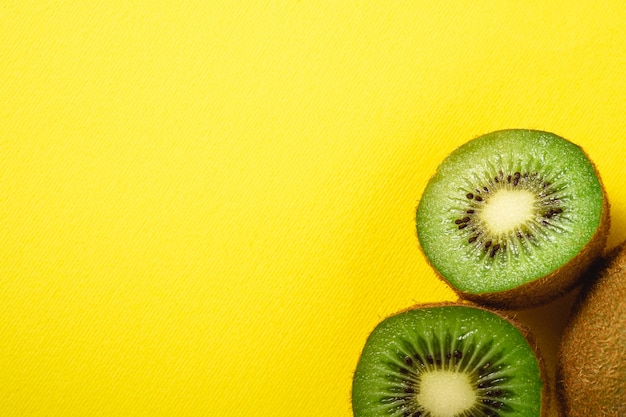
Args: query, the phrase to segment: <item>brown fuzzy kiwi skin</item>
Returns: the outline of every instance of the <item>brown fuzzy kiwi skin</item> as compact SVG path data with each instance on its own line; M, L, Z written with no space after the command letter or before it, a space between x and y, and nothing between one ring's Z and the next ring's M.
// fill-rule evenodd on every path
M546 417L550 416L550 406L552 402L553 391L554 392L551 381L549 377L544 359L540 352L538 344L532 332L524 325L518 321L510 313L497 309L475 304L471 302L462 299L455 302L451 301L446 301L429 303L417 304L399 311L393 315L411 310L418 309L437 307L455 306L470 307L490 312L498 316L507 321L520 331L527 341L532 349L538 362L541 377L543 384L541 396L542 398L540 417Z
M605 247L610 227L610 205L605 189L598 171L594 164L594 170L602 188L603 202L601 220L593 236L577 255L564 265L545 276L512 289L498 292L478 293L466 292L454 287L451 283L434 268L422 250L422 254L437 276L456 292L459 297L478 304L500 309L510 309L515 310L536 307L558 298L571 290L579 284L584 277L586 272L602 254Z
M589 281L583 288L561 340L557 370L557 394L564 412L569 417L609 417L626 416L626 241L606 256Z

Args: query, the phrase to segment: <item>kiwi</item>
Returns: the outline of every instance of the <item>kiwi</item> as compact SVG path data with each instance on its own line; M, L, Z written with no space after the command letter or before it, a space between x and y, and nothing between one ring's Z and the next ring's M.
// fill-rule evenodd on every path
M535 130L509 129L494 132L475 138L452 152L441 164L426 186L417 208L416 222L419 244L428 261L435 270L461 297L478 303L509 309L526 308L543 304L572 289L585 271L604 249L609 228L609 205L600 177L593 163L579 146L552 133Z
M530 334L503 316L484 308L467 304L441 303L416 306L387 318L378 324L367 339L353 377L352 404L354 417L415 417L546 416L548 411L549 393L542 360Z
M557 371L557 387L565 415L571 417L586 416L626 416L626 243L623 243L612 253L607 256L605 263L581 290L580 297L570 320L565 329L561 341Z

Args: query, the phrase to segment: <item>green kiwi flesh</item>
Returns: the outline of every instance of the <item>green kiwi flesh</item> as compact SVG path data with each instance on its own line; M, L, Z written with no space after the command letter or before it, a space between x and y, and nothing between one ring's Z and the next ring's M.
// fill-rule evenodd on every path
M366 341L353 378L352 405L354 417L411 417L546 416L549 403L547 386L544 382L543 363L529 334L502 316L486 309L464 304L442 303L415 307L387 318L378 324Z
M561 339L557 372L557 388L565 414L569 417L608 416L626 416L626 241L610 254L582 288L578 302Z
M490 133L471 140L451 153L440 165L426 187L417 208L416 223L419 243L427 259L440 276L464 298L508 308L522 308L546 302L574 287L582 274L603 249L608 231L608 204L602 184L594 165L579 146L552 133L534 130L510 129ZM525 287L520 294L514 290Z

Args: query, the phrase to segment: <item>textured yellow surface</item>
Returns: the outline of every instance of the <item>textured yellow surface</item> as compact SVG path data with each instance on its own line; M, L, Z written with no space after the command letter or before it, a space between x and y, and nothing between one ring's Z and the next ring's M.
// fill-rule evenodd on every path
M582 145L595 160L613 204L610 245L626 238L625 141L626 113L626 8L621 2L399 1L99 1L3 0L0 13L0 416L350 416L351 375L366 336L382 317L418 302L456 299L451 291L436 279L419 252L413 224L414 208L429 177L445 154L474 136L505 127L548 129ZM554 321L542 316L537 332L552 353Z

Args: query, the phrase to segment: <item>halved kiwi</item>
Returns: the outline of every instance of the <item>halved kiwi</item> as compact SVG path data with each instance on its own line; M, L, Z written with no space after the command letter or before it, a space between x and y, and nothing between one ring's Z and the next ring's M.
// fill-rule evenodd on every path
M445 417L514 416L535 417L548 415L549 391L541 358L529 333L503 316L487 309L466 304L440 303L414 307L387 318L377 325L366 341L353 378L352 405L354 417Z
M561 339L557 375L558 381L557 385L565 414L570 417L607 416L626 416L626 249L626 241L608 255L596 272L582 288L579 300Z
M464 298L480 303L511 309L529 307L545 303L574 287L583 273L603 250L609 228L609 205L598 173L583 149L571 142L552 133L534 130L510 129L486 134L468 142L451 153L441 164L427 185L417 208L416 221L419 243L427 259L441 277Z

